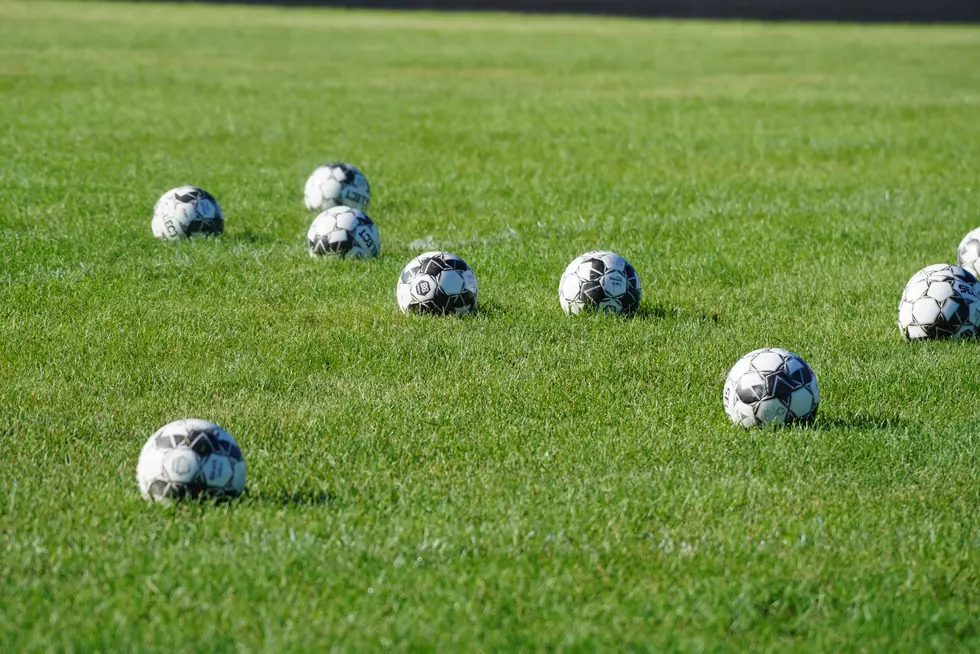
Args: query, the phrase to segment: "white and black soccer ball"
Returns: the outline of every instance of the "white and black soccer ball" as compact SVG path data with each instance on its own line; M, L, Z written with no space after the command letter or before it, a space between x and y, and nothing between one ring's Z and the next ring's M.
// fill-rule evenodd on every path
M308 179L305 186L305 204L311 210L322 211L337 206L347 206L362 210L366 210L370 202L370 186L366 178L358 168L346 163L335 162L326 164L315 169Z
M935 264L921 270L911 277L904 290L898 306L898 325L903 336L908 340L956 338L968 338L976 336L980 327L980 285L974 275L962 267L948 264Z
M205 190L190 186L183 186L169 191L160 198L154 207L151 225L152 231L155 237L162 240L177 240L185 237L208 236L220 234L224 228L224 218L222 210L216 199Z
M453 254L446 252L427 252L415 258L406 265L402 272L397 285L397 301L400 308L404 313L458 314L473 314L477 308L478 283L475 274L464 260Z
M807 363L798 355L781 348L765 348L748 353L737 362L728 374L724 385L723 398L726 413L733 422L747 428L756 426L790 424L806 424L815 418L819 402L819 392L816 377Z
M978 271L978 264L980 264L980 228L976 228L968 233L962 240L959 245L957 253L957 262L959 266L965 269L975 276L980 276L980 271Z
M561 277L559 287L559 298L562 308L566 314L577 314L585 310L599 310L622 314L631 314L638 308L641 297L640 280L635 270L626 259L614 252L597 250L588 252L574 259L566 268Z
M344 258L368 258L377 256L380 251L380 238L376 224L361 210L346 206L337 206L323 212L315 218L308 232L308 250L311 256L329 255Z
M213 422L199 419L184 419L167 424L152 435L142 449L137 466L137 479L142 496L147 500L166 501L185 498L216 499L236 497L243 493L246 477L246 467L240 447L231 435Z

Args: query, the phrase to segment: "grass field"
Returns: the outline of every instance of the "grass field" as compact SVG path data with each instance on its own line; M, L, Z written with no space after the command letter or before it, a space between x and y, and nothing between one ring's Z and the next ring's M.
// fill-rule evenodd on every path
M980 29L972 27L781 25L81 3L4 2L0 11L0 651L532 650L977 651L980 644L980 347L975 343L904 344L894 323L898 299L907 277L926 264L952 261L961 235L980 224ZM249 466L248 499L223 506L150 507L138 497L134 465L145 438L163 423L190 415L216 420L239 438ZM813 428L746 432L727 423L720 391L728 368L749 349L778 345L801 353L816 370L824 397ZM369 262L311 260L306 254L302 183L316 164L351 160L371 179L383 257ZM474 319L410 319L397 313L393 288L402 265L421 251L439 247L462 255L479 275L483 311ZM621 251L636 267L644 284L643 310L635 319L563 316L557 302L558 275L573 256L597 246ZM221 200L228 220L222 239L167 245L151 239L150 212L159 194L182 183L203 186Z

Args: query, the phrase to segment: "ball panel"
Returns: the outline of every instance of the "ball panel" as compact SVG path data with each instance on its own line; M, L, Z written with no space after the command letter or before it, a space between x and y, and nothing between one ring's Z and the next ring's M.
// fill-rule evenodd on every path
M227 456L220 454L212 454L202 463L202 470L206 478L209 487L222 490L227 487L234 475L234 469L232 463Z
M814 404L814 399L812 394L808 388L802 387L793 392L789 400L789 409L795 418L801 419L809 415L813 408Z
M403 311L407 311L413 300L410 285L405 283L401 283L397 286L396 295L398 305Z
M910 281L903 294L903 298L908 302L913 302L925 295L929 287L925 277L921 278L922 279Z
M342 207L343 211L334 213L334 217L336 228L348 231L352 231L357 227L359 222L356 215L346 207Z
M927 339L930 336L926 329L918 325L912 324L906 327L904 331L905 337L909 340Z
M199 474L201 469L201 461L199 456L189 449L181 448L172 452L165 457L164 464L164 471L168 480L174 482L189 484L195 480Z
M757 403L754 410L757 419L760 423L768 425L780 425L786 422L788 415L788 406L782 401L775 398L768 398Z
M600 281L596 280L594 281L585 281L582 285L580 293L582 300L588 300L593 306L597 306L603 302L608 297Z
M608 297L599 303L599 309L605 312L620 314L623 312L623 307L621 303L617 298Z
M953 296L955 292L952 285L952 280L940 280L928 285L926 292L927 296L938 301L942 301Z
M737 423L746 428L757 426L760 424L758 419L755 414L753 405L750 405L739 402L735 408L735 413L737 417Z
M901 329L914 322L914 318L912 312L914 304L903 300L900 303L898 321Z
M923 326L935 324L940 316L940 304L933 299L928 297L923 297L916 301L913 306L912 311L913 320L918 324Z
M784 358L780 353L772 350L767 350L758 354L752 359L751 364L752 368L761 373L774 372L782 367L784 363Z
M608 297L614 298L618 298L624 295L627 289L627 280L625 274L621 271L613 270L603 275L601 279L601 286Z
M464 285L464 281L462 276L457 270L449 270L440 273L437 279L438 285L441 291L448 295L458 295L463 291Z
M623 272L627 264L626 260L618 254L611 252L604 252L598 259L603 263L605 271L612 271Z
M757 372L753 371L737 377L736 388L736 395L741 402L748 404L752 404L759 401L765 396L766 390L766 383L764 378Z
M605 268L603 263L599 260L588 259L581 262L574 273L583 281L591 281L599 279L604 272Z
M947 322L958 327L968 322L970 315L969 305L959 297L951 297L942 302L940 310L941 317Z
M788 402L794 390L799 387L799 384L794 383L791 377L782 370L769 374L766 378L766 396L778 399L785 402Z

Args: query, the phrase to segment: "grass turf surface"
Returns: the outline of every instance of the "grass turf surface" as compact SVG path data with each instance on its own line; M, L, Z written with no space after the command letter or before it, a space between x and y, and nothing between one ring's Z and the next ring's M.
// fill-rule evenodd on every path
M0 6L0 457L0 642L5 650L190 651L356 649L636 648L697 650L972 649L980 648L980 404L977 343L903 344L894 323L900 289L918 267L954 259L959 237L979 223L977 173L980 166L980 29L963 27L779 25L168 6L2 2ZM216 420L240 439L249 465L249 498L228 506L147 507L137 494L134 463L146 436L171 419L192 415ZM743 352L779 345L803 354L819 376L824 404L815 428L746 432L729 425L719 399L725 372ZM316 165L336 158L358 164L372 182L383 257L369 262L317 261L306 256L302 182ZM644 310L633 320L563 317L556 298L558 275L574 256L595 246L618 250L637 267L644 286ZM483 311L475 320L405 318L394 307L395 277L410 257L437 246L464 256L479 276ZM159 194L179 184L199 184L220 198L228 220L222 239L166 245L150 238L149 213Z

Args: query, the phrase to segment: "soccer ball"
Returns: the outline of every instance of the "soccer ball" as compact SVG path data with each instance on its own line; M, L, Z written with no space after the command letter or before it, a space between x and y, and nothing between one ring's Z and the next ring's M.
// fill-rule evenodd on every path
M478 285L475 274L465 261L453 254L446 252L427 252L415 258L406 265L402 272L397 285L397 297L398 305L404 313L461 314L475 313L477 306Z
M323 212L315 218L308 232L308 249L311 256L324 255L332 255L342 257L367 258L377 256L380 250L380 240L377 226L367 215L360 210L345 206L337 206Z
M184 419L167 424L152 435L142 449L137 466L137 479L142 496L147 500L162 501L186 498L206 498L219 499L239 496L244 490L246 469L241 450L233 437L219 426L209 421L197 419Z
M190 186L183 186L169 191L160 198L154 207L151 228L155 237L164 240L177 240L183 237L208 236L222 233L224 226L224 219L221 207L213 196L205 190Z
M370 187L368 181L358 168L346 163L333 162L319 167L309 177L305 186L305 204L311 210L322 211L337 206L343 205L366 211L370 201Z
M620 255L607 251L598 250L588 252L578 257L567 266L561 277L559 287L559 299L562 307L566 314L578 314L584 310L595 309L621 314L630 314L636 311L640 301L641 291L639 278L634 268Z
M798 355L781 348L767 348L753 351L742 357L729 372L724 385L723 398L726 413L733 422L747 428L756 426L807 423L815 418L819 402L819 392L816 378L808 364Z
M907 283L899 303L898 312L898 326L906 340L957 338L968 338L976 335L980 321L980 285L973 274L961 267L947 264L934 264L916 273Z
M980 228L976 228L968 233L962 240L958 248L957 259L957 264L975 276L979 275L977 266L980 259Z

